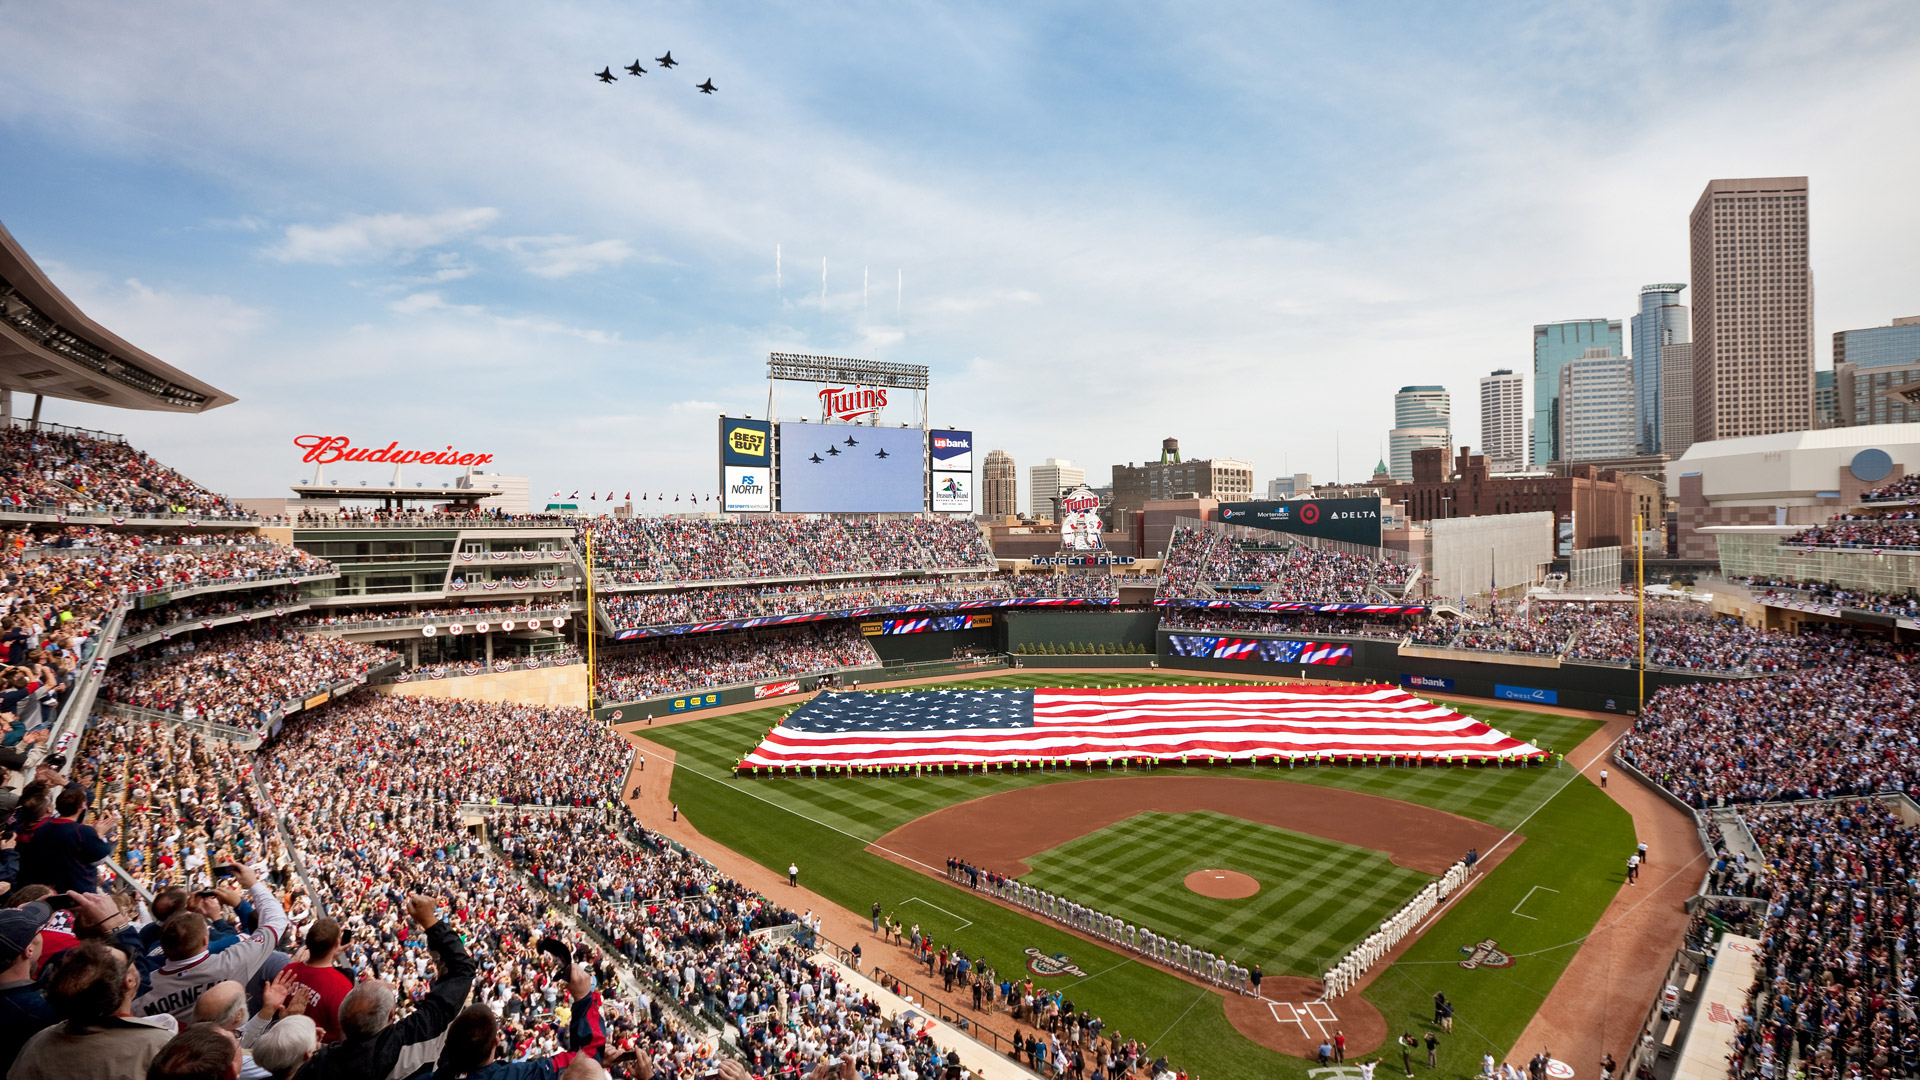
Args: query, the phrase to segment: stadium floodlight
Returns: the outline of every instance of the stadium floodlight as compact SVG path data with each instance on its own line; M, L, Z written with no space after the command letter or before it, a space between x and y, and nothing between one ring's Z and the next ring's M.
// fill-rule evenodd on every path
M769 380L795 381L813 383L849 383L866 386L926 390L929 386L929 366L800 354L770 353L767 371Z

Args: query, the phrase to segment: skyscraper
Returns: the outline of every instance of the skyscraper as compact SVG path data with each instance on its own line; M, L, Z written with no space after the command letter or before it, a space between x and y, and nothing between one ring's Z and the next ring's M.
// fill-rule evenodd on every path
M1679 302L1679 294L1686 287L1683 282L1644 285L1640 294L1640 312L1630 319L1632 369L1635 390L1634 409L1634 427L1637 452L1644 454L1660 453L1663 441L1661 357L1664 346L1691 341L1688 308Z
M1018 513L1018 487L1016 462L1006 450L990 450L984 461L982 481L983 493L982 505L983 513L990 518L1003 518Z
M1624 355L1620 320L1586 319L1534 325L1533 330L1533 380L1532 463L1538 465L1561 459L1562 455L1557 444L1558 419L1557 408L1561 366L1572 360L1583 358L1588 348L1606 347L1615 355Z
M1029 485L1030 515L1041 520L1054 520L1056 511L1055 500L1068 493L1085 482L1085 468L1074 467L1069 460L1048 458L1042 465L1030 467Z
M1601 347L1589 348L1583 357L1566 362L1561 368L1558 412L1560 423L1557 439L1559 460L1569 462L1633 455L1635 444L1634 418L1636 397L1631 359Z
M1695 441L1812 429L1814 373L1813 289L1808 252L1808 182L1806 177L1711 180L1690 215L1691 257Z
M1835 332L1833 336L1834 371L1817 373L1817 377L1830 375L1834 384L1835 425L1846 426L1909 422L1920 418L1920 412L1897 390L1920 380L1920 315L1893 319L1889 326ZM1816 399L1821 385L1816 381Z
M1524 400L1525 377L1507 369L1500 369L1479 380L1482 451L1494 472L1516 472L1526 464L1527 452L1526 418Z
M1394 398L1395 426L1389 433L1389 462L1392 475L1403 483L1412 481L1411 451L1426 446L1450 447L1450 396L1444 387L1436 385L1403 386Z
M1692 342L1667 345L1663 347L1661 368L1662 386L1662 412L1663 434L1661 452L1674 459L1681 457L1692 443L1694 430L1693 403Z

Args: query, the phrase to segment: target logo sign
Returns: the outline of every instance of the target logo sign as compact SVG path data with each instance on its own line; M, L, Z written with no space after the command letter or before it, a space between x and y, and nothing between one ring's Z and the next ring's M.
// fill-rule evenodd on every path
M1301 507L1299 514L1299 520L1304 524L1312 525L1319 520L1320 512L1317 506L1309 503Z

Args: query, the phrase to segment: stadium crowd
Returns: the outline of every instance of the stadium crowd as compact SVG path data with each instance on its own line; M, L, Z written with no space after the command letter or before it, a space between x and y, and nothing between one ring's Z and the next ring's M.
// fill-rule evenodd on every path
M54 509L77 513L140 514L174 513L224 518L249 517L227 498L216 495L122 441L102 438L73 429L31 428L16 423L0 429L0 505Z
M1752 892L1767 903L1760 927L1742 931L1761 940L1756 960L1757 978L1736 1038L1737 1076L1763 1078L1802 1075L1812 1080L1913 1075L1920 1066L1920 1031L1908 1000L1920 965L1920 940L1914 931L1920 908L1912 883L1920 874L1920 833L1878 800L1795 803L1742 809L1741 816L1761 850L1766 873L1751 880Z
M827 583L802 583L756 587L716 587L675 591L602 594L599 605L618 629L838 611L887 606L1005 600L1014 595L1004 578L949 579L888 578Z
M627 652L602 654L597 665L598 695L609 701L626 701L843 668L876 665L880 662L872 646L853 624L841 623L825 626L813 625L741 635L702 635L645 642Z
M1823 582L1802 582L1789 579L1748 577L1733 579L1750 587L1755 597L1763 602L1772 601L1821 605L1832 609L1836 615L1840 609L1849 608L1912 618L1920 616L1920 595L1911 592L1897 593L1849 589Z
M994 563L978 527L965 520L877 519L866 521L759 519L743 522L706 519L652 517L621 519L597 517L574 523L583 544L586 533L592 534L595 568L608 571L616 583L634 584L800 577L868 572L976 569L993 569Z
M1860 497L1862 501L1877 501L1899 499L1920 498L1920 472L1904 476L1891 483L1863 493Z
M1622 663L1637 662L1641 615L1636 603L1534 600L1517 607L1504 607L1489 615L1477 613L1431 620L1411 633L1413 643L1454 649L1564 656L1569 659ZM1706 671L1777 672L1800 666L1804 644L1793 636L1751 628L1735 618L1715 615L1707 606L1691 602L1649 601L1645 613L1646 661L1649 666Z
M365 607L315 609L295 616L289 624L302 629L357 625L402 620L437 619L470 616L496 625L508 619L520 619L534 613L567 612L569 601L557 600L549 603L526 604L464 605L420 605L410 606L392 605Z
M1416 616L1401 617L1322 615L1304 615L1274 612L1165 606L1159 609L1159 626L1164 628L1215 632L1226 631L1305 635L1364 637L1398 640L1406 638L1422 627Z
M1125 579L1106 573L1067 572L1063 573L1033 573L1012 575L1007 579L1013 596L1024 598L1075 598L1108 599L1117 598L1120 585Z
M1878 642L1843 632L1802 634L1798 669L1769 677L1662 687L1648 700L1645 710L1620 745L1620 755L1684 801L1699 807L1787 799L1820 798L1909 790L1920 766L1920 743L1913 720L1920 714L1920 691L1913 674L1912 658Z
M299 602L297 590L263 587L199 596L140 611L129 611L123 618L120 629L120 641L158 630L177 627L183 630L197 623L237 615L254 615L262 617L283 612L289 606Z
M1383 559L1372 559L1328 548L1316 548L1276 540L1273 544L1250 545L1226 536L1188 527L1176 527L1162 569L1162 582L1156 598L1179 599L1202 597L1202 586L1260 595L1271 589L1274 599L1320 603L1370 603L1398 596L1407 584L1410 570Z
M264 715L292 699L304 697L338 683L358 677L398 655L377 646L291 632L276 626L255 627L240 625L199 632L136 651L112 662L102 682L100 694L105 701L217 723L256 733L264 729Z
M1849 514L1837 515L1824 524L1803 529L1782 541L1784 545L1826 546L1847 548L1904 549L1920 547L1920 511L1910 507L1870 514Z

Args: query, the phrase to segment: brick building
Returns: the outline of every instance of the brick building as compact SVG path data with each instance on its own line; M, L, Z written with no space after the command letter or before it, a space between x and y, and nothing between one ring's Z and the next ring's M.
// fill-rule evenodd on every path
M1662 490L1657 482L1617 470L1576 463L1566 468L1566 475L1493 476L1487 457L1462 446L1448 469L1443 448L1424 448L1413 452L1413 483L1386 486L1381 493L1405 506L1408 518L1414 521L1549 511L1562 523L1571 514L1574 550L1611 546L1632 547L1635 514L1641 514L1654 528L1662 519Z

